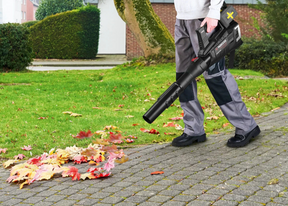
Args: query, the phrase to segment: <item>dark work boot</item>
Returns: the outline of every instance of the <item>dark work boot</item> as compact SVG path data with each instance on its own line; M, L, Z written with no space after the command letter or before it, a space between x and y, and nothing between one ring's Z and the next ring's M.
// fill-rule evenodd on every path
M182 135L174 139L173 138L172 145L172 146L179 147L189 146L190 145L194 143L192 142L202 142L206 141L206 134L204 134L200 136L190 136L184 133Z
M261 131L260 130L259 126L256 126L254 129L245 135L243 135L235 134L235 136L229 139L227 143L227 146L230 147L241 147L245 146L249 143L251 139L259 135Z

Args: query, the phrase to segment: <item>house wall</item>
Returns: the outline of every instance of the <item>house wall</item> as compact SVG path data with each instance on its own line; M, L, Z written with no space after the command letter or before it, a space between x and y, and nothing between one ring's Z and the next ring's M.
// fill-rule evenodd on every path
M21 23L23 23L27 21L27 3L30 1L28 0L21 0Z
M241 4L233 4L233 7L238 11L238 15L235 19L238 23L240 25L241 31L242 36L250 37L259 35L256 29L252 26L252 21L251 17L253 16L260 21L260 15L254 10L248 7L247 4L243 4L247 2L241 0ZM174 26L176 18L176 12L173 3L153 3L151 0L153 8L155 12L166 26L174 38ZM126 28L126 55L128 59L133 59L131 58L142 56L144 55L141 49L131 31L127 26ZM232 2L237 1L235 0ZM156 1L158 0L153 0Z
M2 23L6 23L10 22L11 23L21 23L22 17L21 12L21 8L22 0L2 0Z

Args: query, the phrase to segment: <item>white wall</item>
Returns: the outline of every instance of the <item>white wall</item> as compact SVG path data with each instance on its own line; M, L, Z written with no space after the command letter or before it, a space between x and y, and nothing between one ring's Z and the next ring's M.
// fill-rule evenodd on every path
M114 0L99 0L98 7L99 8L101 12L100 19L100 37L99 41L98 54L126 54L126 24L119 16L114 5Z
M22 16L21 13L21 4L22 0L1 0L0 1L2 1L2 23L9 23L7 22L14 23L21 23Z

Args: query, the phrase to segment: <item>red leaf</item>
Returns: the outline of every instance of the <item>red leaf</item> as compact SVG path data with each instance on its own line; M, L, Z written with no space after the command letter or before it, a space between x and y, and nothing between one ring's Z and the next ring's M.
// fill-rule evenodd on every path
M129 143L133 143L135 141L132 139L126 139L126 142Z
M39 166L43 164L44 163L39 162L42 160L41 157L37 157L39 158L31 158L26 162L29 164L33 164Z
M129 137L133 139L137 139L137 137L132 135L129 135Z
M87 159L82 155L78 155L73 158L75 164L81 164L83 162L87 162Z
M179 125L172 123L174 122L168 122L167 124L163 123L163 127L175 127Z
M102 168L92 168L92 167L88 169L87 172L94 173L96 171L100 171L104 169Z
M182 117L172 117L174 118L169 118L169 120L177 120L175 121L181 120L184 118Z
M102 150L108 152L114 152L118 150L116 145L111 145L113 146L104 146Z
M121 104L119 105L118 106L118 107L123 108L125 106Z
M164 174L164 172L162 171L154 171L156 172L152 172L151 175L153 175Z
M65 175L63 176L67 175L73 178L71 179L73 180L79 179L77 180L79 180L81 175L82 174L78 173L78 169L75 167L70 166L68 171L62 173L62 176Z
M140 124L136 123L131 126L138 126Z
M184 112L183 113L182 111L181 116L184 117Z
M94 134L93 135L89 129L88 132L82 131L79 132L76 136L72 135L72 137L80 139L88 138L93 136Z
M224 122L223 127L227 127L230 123L225 123Z
M0 149L0 153L3 153L1 152L6 153L7 148L2 149L1 147Z
M111 133L113 134L110 134L108 141L112 143L121 143L124 142L120 139L124 139L122 135L120 134L122 133L115 134Z
M146 129L142 128L140 128L141 131L147 133L155 134L159 134L160 133L156 130L154 129L152 129L150 131Z
M145 133L149 133L149 130L142 128L140 128L141 131Z

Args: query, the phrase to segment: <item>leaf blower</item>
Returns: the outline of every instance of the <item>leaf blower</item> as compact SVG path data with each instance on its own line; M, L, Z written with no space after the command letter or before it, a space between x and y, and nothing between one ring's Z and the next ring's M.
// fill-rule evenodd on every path
M240 29L239 24L233 20L238 14L232 6L228 6L228 8L224 2L220 15L220 20L212 35L208 37L206 32L207 28L206 24L202 27L196 30L197 35L199 44L199 50L198 57L192 59L192 61L189 67L184 74L165 91L152 106L143 116L144 120L150 124L166 109L173 103L191 82L192 80L201 75L204 71L208 70L210 66L216 63L229 53L230 53L229 67L232 67L235 53L235 49L239 48L242 44Z

